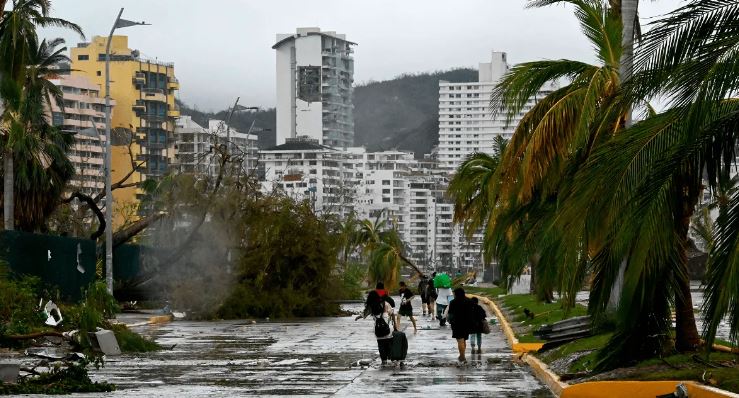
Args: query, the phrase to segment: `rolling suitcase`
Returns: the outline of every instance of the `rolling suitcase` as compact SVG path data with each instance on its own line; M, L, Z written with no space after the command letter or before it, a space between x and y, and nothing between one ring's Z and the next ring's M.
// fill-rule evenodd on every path
M390 359L394 361L400 361L405 360L407 353L408 347L408 343L407 338L405 333L400 331L394 331L392 334L392 344L390 352Z

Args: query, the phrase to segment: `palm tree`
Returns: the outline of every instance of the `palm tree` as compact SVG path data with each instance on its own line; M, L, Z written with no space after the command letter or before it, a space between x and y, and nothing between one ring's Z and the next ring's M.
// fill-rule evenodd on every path
M0 7L0 84L3 88L4 95L0 98L2 107L2 131L4 138L3 156L4 160L4 219L5 229L10 230L14 229L15 218L14 205L14 155L13 146L26 132L10 125L14 119L16 124L24 116L17 110L13 110L10 102L14 102L16 106L21 105L18 89L26 89L27 66L33 64L33 57L38 54L40 47L36 31L36 27L61 27L70 29L82 35L82 31L78 25L62 19L51 17L50 12L51 4L49 0L12 0L12 10L4 11ZM13 137L9 136L11 132L18 133ZM5 95L15 96L15 99L5 97ZM11 87L14 82L18 87ZM28 101L26 108L32 104ZM7 113L16 113L8 116Z
M564 229L556 222L558 203L570 188L572 176L597 145L613 136L623 124L629 107L615 100L621 83L619 75L622 33L620 13L597 0L532 0L529 6L542 6L561 3L573 4L582 30L595 49L599 63L595 65L567 59L529 62L514 66L495 88L491 100L493 113L505 112L509 123L523 111L528 101L551 83L561 78L569 79L569 83L546 94L523 116L499 161L495 174L489 180L488 197L485 246L490 254L498 251L497 258L504 263L510 260L499 256L514 256L507 269L516 272L530 262L544 288L541 297L547 297L546 290L556 287L567 296L570 304L584 273L582 267L592 244L586 240L587 221L581 218L577 228Z
M358 241L365 255L369 260L368 277L371 281L383 281L388 288L397 285L401 265L411 266L419 275L423 274L414 263L405 256L403 242L394 226L390 225L387 220L382 217L387 209L383 209L376 217L374 221L365 219L360 222L359 237Z
M463 223L466 234L470 237L487 223L490 212L490 205L494 203L494 198L490 197L492 188L494 188L494 177L500 161L500 157L504 152L508 141L501 136L496 136L494 140L493 153L476 152L469 155L459 167L450 182L447 191L454 201L454 223Z
M733 97L739 89L736 50L739 43L739 5L735 1L718 0L709 2L693 1L656 22L646 35L635 60L635 77L624 89L624 99L662 96L669 100L669 109L634 125L595 151L576 178L570 216L582 216L584 208L589 208L588 214L600 214L610 230L611 241L602 247L595 266L613 271L622 257L626 258L625 283L618 316L618 330L607 350L614 364L622 354L637 355L646 348L657 349L669 336L669 307L673 300L676 313L675 347L679 350L694 350L701 344L695 324L686 269L687 232L706 178L713 189L729 178L733 164L739 113L739 102ZM709 250L706 293L704 306L705 328L703 333L708 348L713 341L718 323L728 314L734 341L739 333L739 268L733 254L737 248L736 199L735 193L718 217L714 241Z
M44 39L29 57L22 86L10 79L5 80L0 93L6 105L3 119L6 132L6 145L13 157L14 183L14 217L21 229L31 231L42 229L46 219L60 203L59 198L63 191L67 181L74 175L74 169L66 154L73 141L73 136L64 134L50 124L46 113L51 100L62 104L62 91L49 80L64 72L69 60L63 53L67 48L56 48L65 42L61 39L55 39L48 42Z

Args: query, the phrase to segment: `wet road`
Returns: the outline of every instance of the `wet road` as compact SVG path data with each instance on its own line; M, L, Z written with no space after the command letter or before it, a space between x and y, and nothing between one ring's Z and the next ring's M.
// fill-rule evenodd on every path
M120 390L108 395L118 397L157 397L161 396L202 397L257 396L263 397L300 395L321 397L374 396L382 393L401 394L405 397L451 396L464 397L552 397L551 393L534 377L526 366L515 363L498 327L493 327L492 333L483 337L483 354L473 357L468 353L468 365L459 368L456 359L456 345L448 328L439 329L438 325L427 318L419 321L419 331L415 335L409 321L405 319L402 325L409 337L409 354L404 368L380 368L371 319L355 321L353 317L339 317L308 320L252 323L241 321L199 322L179 321L157 326L138 327L138 331L154 338L162 345L175 348L159 352L108 358L105 368L91 371L93 379L114 382Z

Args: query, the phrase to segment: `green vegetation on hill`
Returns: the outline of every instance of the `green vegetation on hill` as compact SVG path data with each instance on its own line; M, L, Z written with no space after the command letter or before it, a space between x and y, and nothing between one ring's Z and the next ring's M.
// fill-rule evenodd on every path
M417 158L428 152L438 141L438 106L439 80L455 82L477 81L477 71L473 69L461 68L431 73L405 74L391 80L367 83L356 87L354 92L355 144L367 146L371 150L379 150L395 148L415 151Z
M430 150L438 141L438 80L456 82L477 81L477 70L467 68L449 70L430 73L404 74L390 80L357 85L354 92L355 146L365 145L371 150L379 150L395 148L414 151L419 158ZM259 148L266 148L275 145L276 123L276 110L272 108L253 112L240 112L233 115L231 124L234 129L247 132L253 121L255 129L269 130L259 134ZM205 112L181 103L181 114L191 116L196 123L206 127L209 119L225 120L228 116L227 111Z

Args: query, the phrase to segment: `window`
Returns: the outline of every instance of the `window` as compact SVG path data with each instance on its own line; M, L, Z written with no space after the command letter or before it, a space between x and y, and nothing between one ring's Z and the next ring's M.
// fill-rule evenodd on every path
M390 180L382 180L382 185L390 185Z
M383 202L388 203L390 202L390 198L383 198L382 200Z
M384 194L390 194L391 192L391 190L389 189L383 189L382 192Z
M101 76L101 72L99 69L96 73L97 76Z
M81 61L89 60L89 55L78 55L78 60Z

